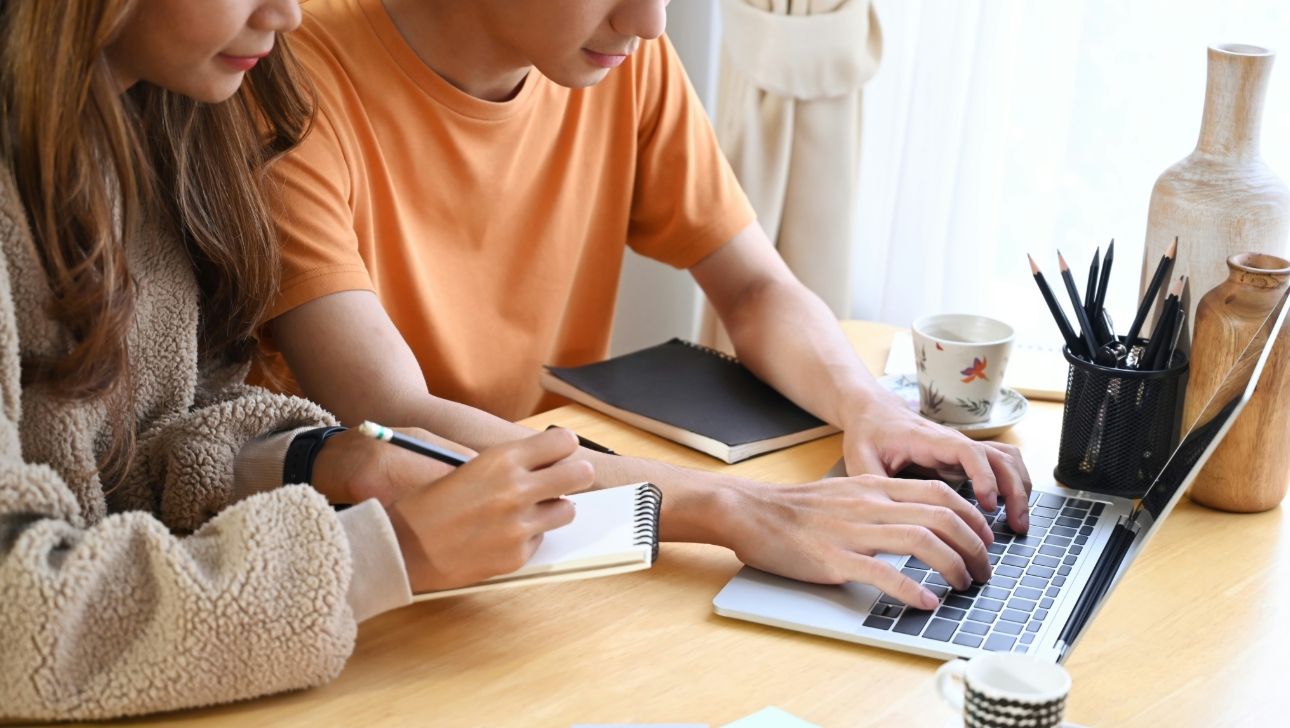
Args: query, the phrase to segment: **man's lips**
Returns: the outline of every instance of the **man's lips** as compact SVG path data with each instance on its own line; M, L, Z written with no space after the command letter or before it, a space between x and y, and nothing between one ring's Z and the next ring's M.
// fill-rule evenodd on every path
M629 54L604 54L595 52L584 48L583 51L592 63L604 68L613 68L618 66L626 60Z
M260 54L248 56L236 56L222 53L218 54L218 58L223 62L238 71L249 71L257 64L259 60L267 56L272 51L267 51Z

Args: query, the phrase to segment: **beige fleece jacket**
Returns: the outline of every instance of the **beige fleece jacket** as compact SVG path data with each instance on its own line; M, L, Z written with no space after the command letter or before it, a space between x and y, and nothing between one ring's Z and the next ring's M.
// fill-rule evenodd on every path
M378 604L362 604L366 589L353 589L368 569L388 582L403 569L389 520L374 500L338 515L314 489L300 485L278 487L237 500L258 487L237 489L234 471L254 468L237 460L246 443L296 427L335 424L331 415L309 402L241 384L245 368L198 365L198 289L185 252L173 237L152 232L128 243L131 271L137 286L137 314L129 340L138 428L138 456L123 483L106 495L94 469L110 434L103 404L69 403L19 385L22 354L59 355L69 344L61 328L45 317L43 304L51 295L10 176L0 171L0 719L100 719L224 702L321 684L339 673L354 644L356 619L410 600L404 576L401 593ZM258 459L280 486L282 440L276 458Z

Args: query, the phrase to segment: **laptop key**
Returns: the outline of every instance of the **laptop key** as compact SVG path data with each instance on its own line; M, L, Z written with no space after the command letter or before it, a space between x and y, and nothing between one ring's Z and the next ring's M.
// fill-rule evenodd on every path
M1015 642L1015 638L1004 635L995 634L990 636L985 642L984 649L997 652L1006 652L1011 650Z
M1058 526L1053 526L1049 532L1052 535L1057 535L1067 537L1073 537L1077 535L1077 531L1075 529Z
M1029 563L1027 559L1013 554L1009 554L1004 556L1002 560L1004 564L1021 568L1025 568Z
M927 583L948 587L952 586L947 582L938 574L931 573L926 580Z
M1013 650L1014 653L1019 653L1023 654L1027 652L1030 648L1026 645L1018 644Z
M1010 609L1006 609L1001 612L1000 618L1002 620L1024 624L1030 620L1030 615L1027 613Z
M1030 524L1037 527L1046 528L1052 526L1054 522L1053 519L1033 517L1030 520Z
M929 572L911 568L902 568L901 573L906 576L915 581L921 583L928 573Z
M1087 509L1092 506L1092 502L1090 501L1079 499L1072 499L1068 501L1068 505L1079 508L1083 509Z
M1032 615L1033 620L1041 622L1048 616L1048 611L1044 609L1040 609L1035 611Z
M1065 548L1070 546L1072 542L1070 538L1051 535L1045 539L1044 543L1047 544L1058 547Z
M1005 552L1008 548L1006 544L998 543L994 543L987 547L988 552L992 554L1001 555Z
M994 554L988 554L988 560L991 566L995 566L999 563L1001 556Z
M1038 589L1027 587L1018 587L1014 592L1013 596L1035 601L1039 600L1042 596L1043 592Z
M912 556L910 556L904 566L908 568L918 569L926 571L931 569L931 567Z
M932 615L931 611L910 608L906 610L904 615L897 621L893 631L904 634L913 635L918 635L922 630Z
M1066 576L1057 576L1052 579L1053 586L1063 587L1066 581Z
M895 622L894 620L877 616L868 616L863 624L863 626L883 630L890 629Z
M943 606L950 607L957 609L970 609L973 605L972 599L954 594L951 594L944 599Z
M956 630L957 624L954 622L942 619L932 619L930 623L922 635L925 638L945 642L949 640Z
M1030 506L1034 506L1038 500L1041 494L1033 490L1029 497L1028 504Z
M991 578L988 583L991 586L997 587L1010 590L1017 585L1016 579L1002 576L999 575L997 569L995 573Z
M1083 520L1063 517L1058 517L1055 521L1056 525L1071 528L1080 528L1083 524Z
M1054 568L1060 565L1060 561L1056 558L1044 555L1038 555L1033 559L1033 563L1037 565L1052 568Z
M1062 563L1069 566L1074 564L1077 560L1077 555L1068 555L1063 559Z
M970 634L964 634L960 633L951 641L955 644L976 648L980 646L982 641L981 637Z
M1033 633L1026 633L1021 636L1020 643L1023 644L1028 645L1032 643L1036 635Z
M1033 524L1032 524L1027 533L1027 536L1042 539L1048 532L1046 528L1039 527Z
M1034 610L1037 605L1036 601L1025 599L1016 598L1009 600L1007 605L1008 609L1030 612Z
M1015 543L1008 548L1008 554L1020 557L1032 557L1035 553L1035 549L1021 545L1019 543Z
M1084 546L1074 545L1070 547L1069 552L1071 554L1077 555L1082 553L1083 547Z
M995 613L977 609L973 609L968 614L968 619L979 622L983 622L988 624L994 622L997 616Z
M885 611L890 605L879 602L870 610L870 614L881 616L885 616Z
M1037 621L1032 621L1026 625L1026 632L1038 632L1041 626L1041 622Z
M1031 576L1026 576L1021 579L1021 586L1037 589L1041 589L1048 586L1047 580Z
M959 633L969 633L982 636L986 635L990 629L989 625L976 621L967 620L961 623Z
M1032 517L1035 516L1047 518L1055 518L1060 512L1056 509L1040 506L1030 510Z
M1039 548L1039 553L1043 555L1061 558L1066 552L1064 549L1053 545L1044 545Z
M1018 635L1022 633L1024 627L1021 623L1005 621L1001 621L996 624L993 629L994 633L999 634Z
M1100 502L1094 504L1091 510L1091 515L1096 516L1100 516L1104 510L1106 504Z
M1059 509L1066 503L1066 499L1064 497L1052 494L1042 493L1038 501L1038 505L1044 507Z
M1064 565L1059 567L1057 571L1060 576L1064 577L1070 574L1072 567L1068 565Z
M1061 511L1060 515L1064 517L1081 519L1085 518L1087 514L1087 510L1083 509L1079 509L1068 506Z
M1088 539L1088 535L1081 535L1074 538L1074 544L1082 546L1086 544Z
M1083 536L1088 536L1093 533L1094 527L1089 525L1086 525L1079 528L1079 534Z
M1039 605L1042 610L1052 609L1051 608L1055 602L1054 598L1046 597L1041 599ZM1060 591L1055 588L1051 588L1048 593L1056 594Z
M1033 576L1046 579L1053 577L1055 571L1051 568L1035 565L1027 569L1026 573Z
M974 598L980 593L981 586L975 583L966 590L953 590L955 595L961 595L970 599Z
M1010 595L1009 591L995 587L987 586L981 591L981 596L993 599L1007 599Z
M979 598L975 604L977 608L994 612L998 612L1002 609L1004 604L1003 601L986 598Z
M1042 538L1039 538L1032 535L1028 535L1025 537L1020 537L1014 540L1014 542L1032 548L1037 547L1043 543Z
M962 621L966 614L964 610L951 607L941 606L935 613L936 617L957 622Z
M1046 596L1055 598L1060 593L1060 589L1057 587L1051 587L1045 592Z
M994 569L995 574L1010 578L1019 578L1022 574L1022 569L1008 565L1000 565Z
M924 587L935 594L939 598L943 598L950 592L950 588L946 586L931 584L924 584Z
M880 597L879 602L883 604L889 604L898 606L902 606L905 604L898 599L892 596L884 594Z

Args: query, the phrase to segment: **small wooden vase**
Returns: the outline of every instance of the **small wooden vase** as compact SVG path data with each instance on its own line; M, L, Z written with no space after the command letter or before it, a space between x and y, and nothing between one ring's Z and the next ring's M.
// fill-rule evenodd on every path
M1290 337L1284 329L1279 335L1252 398L1194 482L1190 494L1193 501L1215 509L1236 512L1260 512L1276 507L1285 497L1290 486ZM1205 295L1197 306L1190 381L1187 389L1183 425L1189 430L1283 293L1290 280L1290 261L1270 255L1248 253L1231 256L1227 261L1230 277Z
M1189 275L1191 296L1184 292L1184 304L1188 306L1182 346L1191 340L1184 334L1195 329L1197 296L1221 284L1228 275L1224 262L1233 254L1254 251L1287 257L1287 243L1290 232L1290 189L1261 159L1260 137L1265 95L1275 56L1272 50L1249 45L1225 44L1208 48L1208 74L1204 112L1197 146L1192 153L1162 173L1152 190L1140 291L1144 291L1167 247L1178 237L1177 257L1170 278ZM1168 285L1162 286L1147 331L1167 291Z

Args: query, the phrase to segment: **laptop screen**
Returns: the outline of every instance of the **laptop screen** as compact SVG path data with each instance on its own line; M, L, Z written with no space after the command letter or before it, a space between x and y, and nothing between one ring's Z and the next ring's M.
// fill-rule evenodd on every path
M1209 402L1194 423L1182 423L1187 432L1142 500L1141 509L1149 512L1156 521L1183 485L1199 460L1248 393L1252 393L1251 382L1265 351L1271 344L1271 339L1290 292L1284 294L1252 338Z

